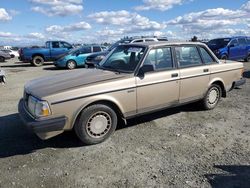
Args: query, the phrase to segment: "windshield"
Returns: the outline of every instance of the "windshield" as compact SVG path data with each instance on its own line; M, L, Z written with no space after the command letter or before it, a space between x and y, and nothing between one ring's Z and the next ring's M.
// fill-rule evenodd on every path
M208 42L208 46L215 46L221 48L227 46L231 39L229 38L220 38L222 39L217 39L211 40Z
M136 67L140 61L145 51L145 47L138 46L134 46L120 45L122 46L118 46L106 60L101 62L100 64L100 68L101 68L113 71L130 73L134 72L134 71Z

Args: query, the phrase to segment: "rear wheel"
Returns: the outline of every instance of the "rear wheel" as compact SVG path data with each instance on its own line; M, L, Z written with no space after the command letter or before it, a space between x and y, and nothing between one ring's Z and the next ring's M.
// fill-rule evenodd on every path
M204 109L209 110L214 109L217 105L220 99L222 94L222 90L221 87L215 84L212 84L209 88L205 96L202 101L202 105Z
M0 62L4 62L5 60L5 58L1 56L0 57Z
M250 62L250 53L247 58L246 57L245 62Z
M76 67L76 62L72 60L69 60L66 65L68 69L75 69Z
M40 66L42 66L44 63L44 61L43 57L39 56L34 56L32 60L32 64L37 67Z
M115 130L117 126L117 116L114 110L108 106L101 104L98 104L90 106L83 110L78 121L75 125L74 128L76 133L79 138L83 143L88 145L95 144L102 142L108 138Z

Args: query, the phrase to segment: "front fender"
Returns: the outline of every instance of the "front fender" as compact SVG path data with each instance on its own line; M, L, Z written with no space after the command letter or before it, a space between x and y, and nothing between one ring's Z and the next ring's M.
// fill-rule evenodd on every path
M77 118L84 108L91 105L91 104L102 103L110 103L116 106L121 114L117 114L119 115L117 116L122 115L120 116L124 117L125 110L124 109L117 99L111 96L107 95L103 94L105 95L95 96L92 97L88 99L87 98L83 105L80 106L74 113L71 123L71 128L73 127L77 119Z

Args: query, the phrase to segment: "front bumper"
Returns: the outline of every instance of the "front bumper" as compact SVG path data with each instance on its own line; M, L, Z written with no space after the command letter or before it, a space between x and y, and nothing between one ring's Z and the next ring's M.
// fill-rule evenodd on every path
M33 118L27 110L23 99L22 98L19 102L18 107L19 114L22 121L26 126L34 132L39 134L40 133L44 133L56 131L61 131L63 130L66 123L67 119L65 116L55 117L56 118L37 119Z
M234 82L234 88L238 87L245 84L246 83L246 79L245 78L241 78L241 79Z

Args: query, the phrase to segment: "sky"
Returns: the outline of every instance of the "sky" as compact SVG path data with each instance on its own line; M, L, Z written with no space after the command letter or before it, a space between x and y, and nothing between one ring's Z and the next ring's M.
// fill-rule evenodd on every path
M250 36L250 0L149 0L0 0L0 45L41 45L48 40L63 40L72 43L90 43L113 42L125 36L140 36L144 35L151 36L163 36L169 38L169 40L188 40L194 35L201 39L209 39L223 37L245 35Z

